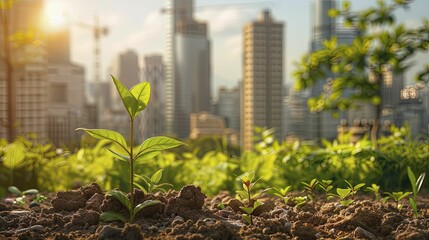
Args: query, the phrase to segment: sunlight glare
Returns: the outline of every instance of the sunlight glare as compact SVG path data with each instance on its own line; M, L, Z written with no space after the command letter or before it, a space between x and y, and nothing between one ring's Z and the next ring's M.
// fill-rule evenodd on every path
M63 28L65 28L68 22L67 15L68 11L68 7L66 3L62 1L46 1L45 10L45 16L46 26L48 30L57 30Z

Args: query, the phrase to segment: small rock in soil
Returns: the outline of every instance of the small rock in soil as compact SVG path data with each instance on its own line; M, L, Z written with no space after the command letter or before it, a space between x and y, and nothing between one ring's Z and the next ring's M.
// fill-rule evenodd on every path
M308 224L307 223L295 222L292 227L291 232L293 236L299 238L297 239L315 240L317 239L316 234L318 233L316 229Z
M354 237L357 238L362 238L371 240L376 239L376 236L375 235L360 227L357 227L354 231Z
M36 225L26 228L24 228L16 230L16 233L20 233L28 231L42 232L44 231L44 227L40 225Z
M31 208L38 207L41 205L39 204L41 203L37 202L34 201L30 203L29 206Z
M191 209L202 209L206 196L201 192L201 188L197 186L192 185L188 185L183 187L179 193L179 195L176 199L177 204L181 206L181 207L185 207Z
M55 197L51 202L55 210L60 211L64 210L65 211L75 211L81 208L85 207L86 202L87 200L84 194L79 190L73 190L69 191L63 192L58 192Z
M81 190L85 196L87 198L85 199L90 199L93 195L97 193L99 194L103 194L103 193L100 186L96 183L92 183L89 185L85 186L81 188Z
M104 195L103 195L99 193L95 193L86 203L85 209L91 209L100 212L101 210L101 208L100 208L104 199Z

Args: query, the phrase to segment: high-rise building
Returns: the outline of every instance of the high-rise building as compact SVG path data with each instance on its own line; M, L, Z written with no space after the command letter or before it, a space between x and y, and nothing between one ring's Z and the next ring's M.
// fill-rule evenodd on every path
M32 33L34 42L40 42L43 44L29 44L25 42L15 42L19 46L9 47L10 55L9 59L5 59L4 42L2 42L2 49L0 53L2 59L0 70L0 117L1 121L0 130L0 137L11 137L12 139L17 135L28 133L35 133L37 138L44 139L47 137L47 118L48 86L46 66L46 54L45 47L42 36L42 22L43 0L34 0L32 1L14 1L11 9L4 11L2 15L8 22L7 28L10 31L6 32L4 24L0 28L0 33L2 40L5 34L7 35L19 32ZM11 63L11 72L6 75L6 60ZM8 128L11 124L14 130L10 133ZM11 80L8 85L8 79L7 75L11 76Z
M210 56L210 41L207 36L207 24L205 23L196 21L193 16L193 0L170 0L168 8L169 20L169 25L167 33L166 60L166 133L182 138L189 137L189 128L190 114L195 112L206 111L210 109L210 84L211 79Z
M83 120L85 103L84 88L84 68L69 62L70 63L49 63L48 68L48 76L49 86L48 93L49 97L48 106L48 135L51 141L58 146L64 144L70 144L79 139L79 133L74 130L87 124Z
M141 130L143 134L143 139L164 134L165 130L165 69L163 61L161 55L155 54L144 56L144 60L142 72L142 80L150 83L151 87L151 95L149 104L146 108L142 113L142 119Z
M243 49L243 102L241 112L242 125L241 128L241 142L244 151L248 151L253 148L254 140L254 126L276 128L278 140L282 138L282 106L283 64L283 23L274 21L269 11L265 10L261 14L258 20L245 25L243 33L244 44Z
M220 87L218 94L217 113L225 118L226 122L226 127L236 130L238 133L240 130L240 93L238 87L230 89L224 87Z

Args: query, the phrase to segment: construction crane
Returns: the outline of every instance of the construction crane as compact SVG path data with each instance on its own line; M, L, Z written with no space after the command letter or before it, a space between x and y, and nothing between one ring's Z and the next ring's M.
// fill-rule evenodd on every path
M100 38L108 34L109 30L108 28L104 26L100 26L98 16L95 16L93 25L81 22L74 22L75 25L81 28L89 30L93 32L94 44L94 79L92 79L96 82L100 82L100 65L101 67L100 61L101 63L100 57L101 53L100 46Z
M77 26L81 28L89 30L93 32L94 46L94 77L93 79L96 87L95 92L95 102L96 106L97 118L96 127L100 127L100 120L102 104L101 97L101 77L100 79L101 73L101 57L100 41L101 37L105 36L109 33L109 29L104 26L100 26L99 20L98 16L95 16L93 25L81 22L72 22Z

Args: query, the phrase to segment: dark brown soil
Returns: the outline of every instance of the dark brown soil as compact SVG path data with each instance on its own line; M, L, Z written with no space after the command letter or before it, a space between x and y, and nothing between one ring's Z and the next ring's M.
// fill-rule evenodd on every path
M23 207L13 204L11 199L0 200L0 239L54 239L58 240L73 239L220 239L368 239L429 239L429 198L418 198L421 213L415 217L407 205L399 212L392 203L383 204L370 200L360 199L345 208L335 201L326 202L321 195L314 203L308 203L302 206L285 205L280 198L265 196L260 199L265 204L254 211L254 225L248 225L242 218L241 203L232 196L223 192L212 198L207 198L198 187L190 185L183 188L180 192L170 191L164 194L159 193L146 195L139 191L135 191L135 203L137 204L149 199L158 199L161 203L149 207L138 214L134 223L128 224L117 222L107 223L98 221L102 211L114 211L128 215L127 210L114 198L105 196L97 184L92 184L76 190L57 193L41 204L27 204ZM225 209L218 209L218 203L224 203Z

